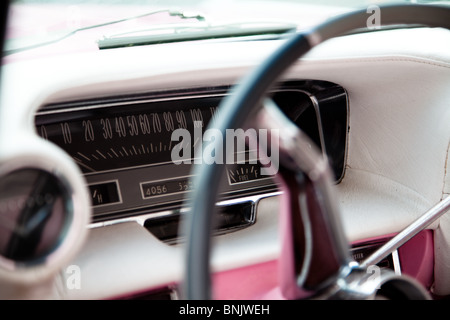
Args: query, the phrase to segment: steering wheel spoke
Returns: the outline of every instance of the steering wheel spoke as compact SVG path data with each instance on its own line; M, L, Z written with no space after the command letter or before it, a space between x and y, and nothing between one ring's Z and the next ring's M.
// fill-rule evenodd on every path
M309 138L270 100L265 100L264 105L259 112L252 125L259 130L264 129L269 130L273 140L270 145L260 145L261 151L269 150L271 155L279 151L280 162L277 176L282 189L280 214L280 232L282 245L281 254L279 260L280 270L279 279L281 292L285 298L290 299L306 298L316 294L334 282L344 272L348 272L351 261L348 246L339 217L339 211L337 202L333 196L332 187L333 182L331 169L326 158Z

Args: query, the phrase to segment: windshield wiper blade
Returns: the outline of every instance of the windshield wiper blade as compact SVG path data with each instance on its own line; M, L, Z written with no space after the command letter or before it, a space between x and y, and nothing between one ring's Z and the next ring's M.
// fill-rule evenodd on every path
M133 32L136 33L148 32L148 34L140 35L129 35L133 33L129 33L104 37L97 42L100 49L107 49L134 46L190 41L218 39L270 35L282 35L296 31L297 27L295 24L283 23L275 23L248 22L244 23L237 23L221 25L206 25L202 26L196 25L172 26L168 26L161 28L155 28Z
M30 45L17 48L5 48L4 55L8 55L40 47L53 44L63 40L79 32L102 27L120 23L141 18L162 13L166 13L172 16L176 16L182 19L195 19L199 21L205 21L206 19L203 15L199 14L188 14L178 10L168 9L161 9L163 10L158 10L144 13L142 14L124 18L93 25L82 27L75 29L54 38L48 41L40 42ZM6 46L8 45L6 42Z

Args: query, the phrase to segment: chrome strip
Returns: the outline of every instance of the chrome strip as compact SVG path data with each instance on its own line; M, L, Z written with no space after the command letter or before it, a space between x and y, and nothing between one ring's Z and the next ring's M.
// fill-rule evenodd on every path
M118 214L122 213L126 213L128 209L117 209L119 210L110 211L103 213L98 213L93 215L94 219L101 216ZM273 184L269 184L261 186L246 188L239 189L239 192L243 192L248 190L252 190L262 188L271 188L271 189L277 186L275 183ZM163 206L174 205L179 203L183 200L182 199L178 199L176 200L172 200L163 202L159 202L158 201L157 206ZM144 211L149 209L150 205L151 207L152 205L148 203L147 204L143 204L138 206L133 207L132 210L140 210ZM220 194L226 196L228 195L237 191L227 191L229 192L224 192ZM153 212L155 213L150 213L153 215L157 214L159 212ZM150 198L149 199L145 199L143 200L148 201L152 199ZM189 194L192 190L188 191L185 192ZM227 200L222 200L225 201ZM176 209L179 210L181 209Z
M135 222L143 226L146 220L156 218L163 217L167 217L179 213L183 214L189 211L189 208L184 207L176 210L169 210L157 212L128 217L109 220L101 222L92 223L87 227L90 229L98 228L116 224L120 223L131 222ZM218 206L223 206L234 205L245 202L252 201L256 206L261 199L280 195L282 192L278 191L274 192L251 196L243 197L235 199L226 200L220 201L215 204Z
M327 153L326 152L325 138L324 138L322 121L320 112L319 103L315 95L309 95L310 100L312 101L313 105L316 115L317 122L321 147L323 157L326 157Z
M264 198L266 198L280 195L283 193L280 191L276 191L278 192L274 192L257 195L252 196L248 196L235 199L225 200L217 202L217 205L220 206L232 205L240 203L249 201L253 201L255 204L259 204L257 203Z
M398 250L396 250L392 252L392 256L394 271L395 274L400 275L402 274L400 261L399 258Z

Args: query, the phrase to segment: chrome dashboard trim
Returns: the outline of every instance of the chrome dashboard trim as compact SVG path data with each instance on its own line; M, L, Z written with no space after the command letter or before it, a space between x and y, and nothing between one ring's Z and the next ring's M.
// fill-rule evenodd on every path
M153 213L144 214L135 216L128 217L115 219L99 222L92 223L88 225L88 228L91 229L113 225L121 223L131 222L135 222L144 227L145 220L163 217L168 217L179 213L184 214L189 212L189 208L185 206L181 208L176 210L164 210L159 212ZM250 196L227 200L223 200L216 203L217 206L223 206L234 205L246 202L252 202L256 206L261 199L282 195L282 191L276 191L278 192L273 192Z

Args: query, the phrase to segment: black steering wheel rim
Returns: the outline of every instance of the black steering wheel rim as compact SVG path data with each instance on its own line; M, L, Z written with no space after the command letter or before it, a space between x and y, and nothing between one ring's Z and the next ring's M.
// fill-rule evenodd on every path
M255 113L262 103L265 94L284 71L312 48L322 42L332 38L346 34L357 29L363 29L367 27L368 12L364 9L339 16L323 23L307 32L294 35L266 60L235 87L229 96L223 100L220 106L218 116L209 126L219 130L225 137L225 130L229 128L240 128L244 126L249 114ZM196 166L194 174L194 182L195 190L189 200L190 212L187 216L182 226L182 232L187 236L186 253L186 267L184 277L183 290L184 298L196 300L211 299L210 268L211 237L213 220L213 213L219 191L219 183L225 172L223 165L217 164L208 165L204 164ZM408 4L410 5L395 5L381 6L381 25L405 25L416 24L432 27L442 27L450 29L449 8L436 6Z

